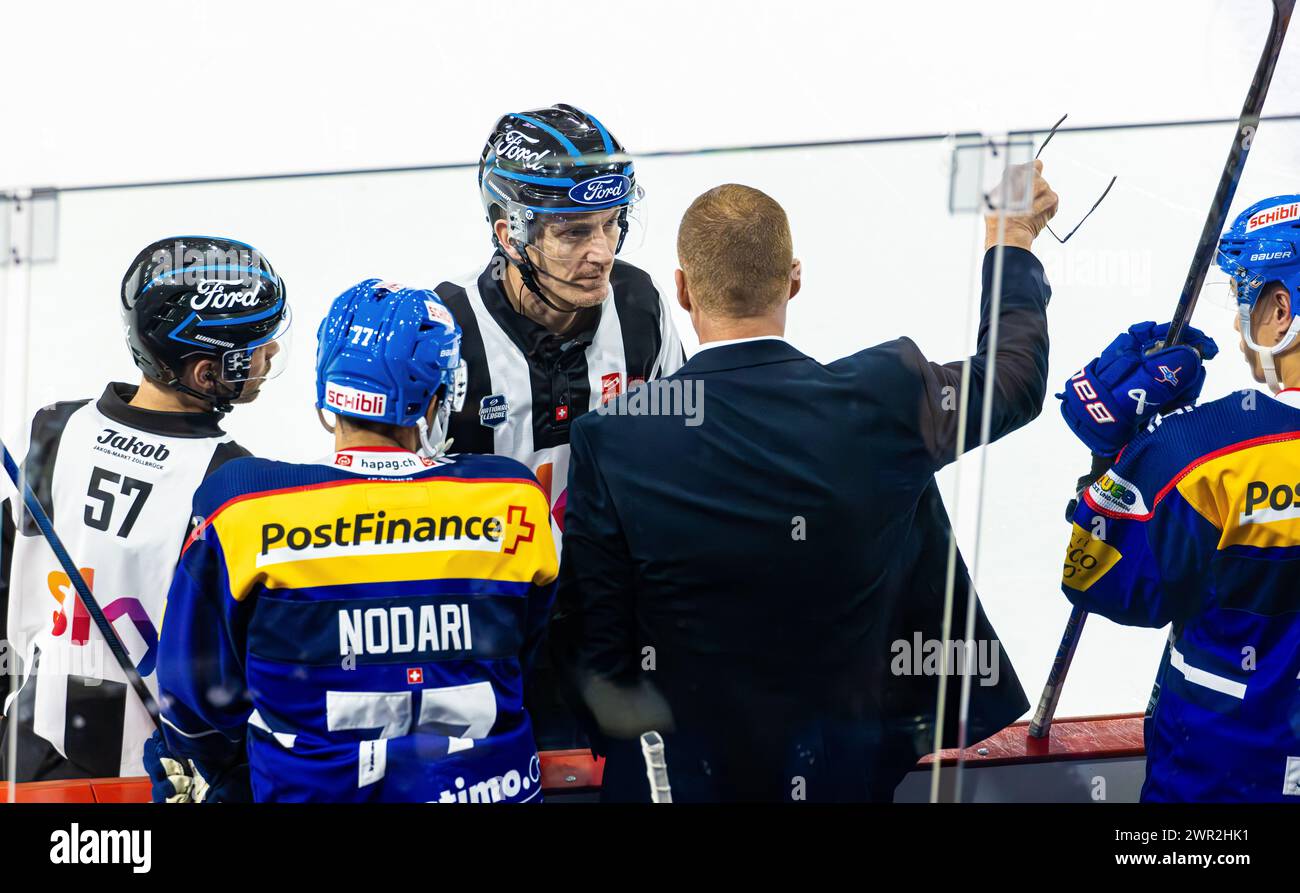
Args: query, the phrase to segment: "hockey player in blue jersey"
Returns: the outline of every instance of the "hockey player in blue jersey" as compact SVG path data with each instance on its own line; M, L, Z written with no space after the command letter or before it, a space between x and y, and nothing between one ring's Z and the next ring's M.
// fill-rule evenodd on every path
M1300 804L1300 509L1300 314L1300 194L1260 201L1242 213L1219 242L1218 265L1231 279L1242 348L1257 381L1268 383L1269 391L1248 390L1193 406L1205 375L1200 361L1217 353L1213 341L1190 327L1187 344L1148 354L1167 327L1138 323L1066 383L1061 411L1073 430L1097 455L1119 455L1113 467L1084 493L1077 507L1063 571L1063 590L1073 604L1123 624L1171 629L1146 719L1147 773L1143 801L1274 801Z
M201 799L205 783L211 799L275 801L362 801L519 802L540 800L540 766L521 692L545 624L557 570L546 496L527 467L505 456L445 455L446 421L464 395L465 370L459 356L460 328L435 293L367 279L339 297L318 329L317 407L335 414L335 451L317 464L291 464L259 459L238 459L208 479L195 495L194 512L205 520L188 541L169 593L160 639L158 667L166 740L155 737L146 751L157 799ZM198 770L192 783L182 767Z

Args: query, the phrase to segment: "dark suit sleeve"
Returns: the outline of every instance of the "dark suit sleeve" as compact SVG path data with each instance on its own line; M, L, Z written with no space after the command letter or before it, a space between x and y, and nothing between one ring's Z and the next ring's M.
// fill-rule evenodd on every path
M632 562L619 515L588 440L585 424L580 420L572 428L565 533L556 600L549 636L552 660L565 681L565 697L573 703L584 682L594 676L621 681L636 677L638 665L635 629ZM582 717L586 707L572 703Z
M976 353L970 357L969 401L964 437L959 437L960 399L964 359L943 364L929 362L911 339L903 338L884 347L897 353L897 368L902 378L895 393L909 396L898 406L904 417L899 422L919 436L932 472L954 461L959 453L979 446L987 383L991 367L993 383L989 440L993 441L1029 423L1040 413L1046 395L1049 347L1046 311L1051 292L1041 264L1029 251L1008 246L1004 253L995 360L991 365L990 346L993 324L993 286L997 249L985 253L982 276L981 314Z
M520 654L520 661L524 679L528 681L532 676L538 655L546 636L550 613L553 606L556 584L553 582L547 585L533 585L529 591L524 642Z

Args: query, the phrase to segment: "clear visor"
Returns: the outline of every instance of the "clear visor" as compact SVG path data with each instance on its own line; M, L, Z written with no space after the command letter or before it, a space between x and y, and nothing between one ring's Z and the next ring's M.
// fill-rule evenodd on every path
M1237 308L1236 282L1225 274L1220 273L1208 275L1203 286L1199 302L1221 309L1235 312Z
M1244 268L1239 267L1235 275L1226 274L1220 270L1213 271L1207 276L1199 299L1219 308L1237 312L1240 305L1245 304L1252 306L1259 295L1259 290L1265 283L1267 277L1252 273ZM1252 290L1255 297L1249 296Z
M547 260L562 265L589 263L597 265L612 262L612 258L635 251L643 245L645 240L647 210L641 200L643 192L638 186L631 202L627 205L597 211L570 213L551 213L526 209L522 213L528 248Z
M273 379L282 373L287 366L292 344L292 310L286 305L285 312L276 330L244 348L225 351L221 359L221 379L228 384L235 384Z

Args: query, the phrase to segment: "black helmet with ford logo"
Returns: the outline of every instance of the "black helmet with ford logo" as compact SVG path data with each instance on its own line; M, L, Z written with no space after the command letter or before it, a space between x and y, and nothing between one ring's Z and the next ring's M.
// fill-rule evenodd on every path
M616 254L627 245L632 208L643 196L632 161L622 145L593 115L568 104L558 104L550 107L506 114L497 121L481 153L478 175L481 199L496 247L503 248L495 229L498 219L508 221L508 241L522 261L512 259L529 288L541 295L535 281L535 271L525 247L535 246L540 226L588 213L619 209Z
M153 242L137 255L123 279L120 306L125 332L134 362L146 376L158 383L211 402L222 411L239 396L248 381L271 377L271 367L278 372L284 365L254 362L255 352L282 340L291 322L284 283L261 253L247 244L232 239L204 236L177 236ZM204 356L218 360L222 387L206 394L182 383L187 363Z

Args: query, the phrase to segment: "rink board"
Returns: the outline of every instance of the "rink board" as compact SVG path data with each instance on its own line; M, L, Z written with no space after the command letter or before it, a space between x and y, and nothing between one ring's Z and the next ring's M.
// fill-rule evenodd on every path
M971 802L1136 802L1145 773L1141 715L1110 716L1057 719L1047 742L1027 737L1025 723L1018 723L965 750L961 800ZM147 778L104 778L26 783L17 786L16 802L75 803L122 803L149 802L151 789ZM603 778L603 761L584 750L549 751L541 754L542 781L545 795L553 800L594 799ZM895 802L926 802L930 797L933 757L926 757L896 790ZM950 800L958 752L941 751L941 797Z

